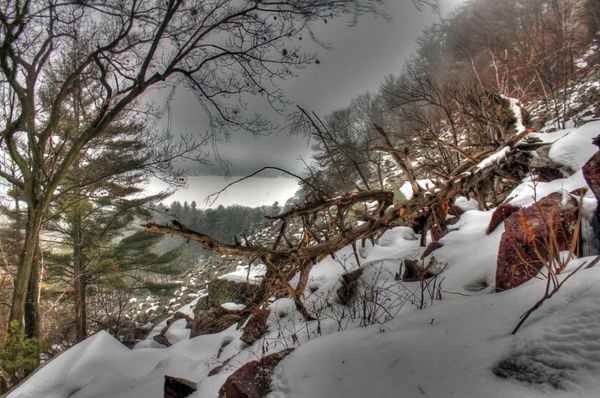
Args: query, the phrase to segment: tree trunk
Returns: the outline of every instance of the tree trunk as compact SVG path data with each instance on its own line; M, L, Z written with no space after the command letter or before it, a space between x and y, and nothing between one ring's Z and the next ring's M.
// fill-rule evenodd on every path
M74 268L73 278L75 318L76 341L81 343L87 336L86 315L86 280L82 246L82 224L80 214L74 215L73 228L73 270Z
M32 269L29 281L24 310L24 317L25 333L28 338L39 338L41 334L41 319L39 307L42 274L41 251L40 243L38 238L36 243Z
M27 298L31 276L39 271L34 269L40 265L35 261L42 224L43 212L37 211L32 206L28 206L27 219L24 244L19 260L17 276L14 282L14 288L11 309L9 317L9 324L14 327L8 328L12 333L17 334L23 330L24 323L25 305ZM40 294L31 296L34 301ZM28 306L28 310L32 310L32 306ZM36 287L39 289L39 282Z

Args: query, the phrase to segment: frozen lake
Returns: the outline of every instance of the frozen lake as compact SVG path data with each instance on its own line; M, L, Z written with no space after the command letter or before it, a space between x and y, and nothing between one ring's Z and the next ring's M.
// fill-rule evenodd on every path
M210 207L215 208L220 205L226 206L237 205L252 207L256 207L264 205L270 205L277 201L281 206L299 189L298 180L292 178L280 177L267 178L261 177L253 177L235 184L219 195L217 199ZM189 176L187 180L187 187L180 189L163 201L164 204L169 204L174 201L189 202L196 201L198 208L208 208L208 203L204 202L208 196L219 191L232 182L236 181L241 177L235 177L228 179L218 176ZM167 184L157 179L152 179L147 189L148 193L155 193L168 188Z

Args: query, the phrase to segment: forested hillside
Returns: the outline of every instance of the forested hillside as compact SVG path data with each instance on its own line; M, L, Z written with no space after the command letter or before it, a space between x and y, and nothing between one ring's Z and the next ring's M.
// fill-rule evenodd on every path
M445 331L456 344L469 344L460 337L466 327L452 317L468 317L473 331L466 334L484 348L486 362L473 385L478 390L455 392L477 398L488 381L501 388L496 378L516 379L548 390L530 389L519 384L507 387L512 394L574 393L578 382L599 391L587 374L577 374L569 356L554 369L532 337L521 341L523 350L512 350L507 338L475 326L474 314L497 305L504 310L488 323L499 327L514 315L538 308L539 291L531 293L527 286L545 286L544 301L559 291L571 273L593 264L590 256L598 255L597 181L590 169L581 171L596 149L591 140L600 133L600 4L595 0L469 0L447 18L423 31L413 55L395 74L382 77L378 92L357 93L347 106L323 116L318 109L295 107L287 117L290 134L303 134L313 147L313 157L301 178L301 190L283 206L200 209L194 203L159 204L168 195L140 196L144 181L152 174L164 173L175 186L181 176L170 160L193 155L200 163L206 159L198 151L205 143L186 138L174 145L165 134L150 142L137 133L148 126L134 118L110 117L113 98L127 98L128 89L115 96L105 74L115 63L100 51L88 65L95 65L96 84L70 86L63 93L71 102L54 110L51 99L61 88L49 85L41 97L48 123L60 132L40 150L46 154L37 162L33 143L8 146L0 174L10 185L3 207L0 336L4 349L0 358L3 388L14 387L42 362L82 340L69 352L86 352L90 359L100 355L103 343L120 353L116 344L102 330L133 347L122 362L143 368L138 355L151 355L157 367L133 374L123 367L117 376L85 370L58 384L62 372L69 372L59 356L9 397L32 396L42 391L58 397L141 394L161 396L164 372L160 366L193 381L192 396L232 396L224 384L237 368L277 352L288 356L272 381L245 396L300 396L302 375L294 375L294 363L307 375L317 377L305 355L331 347L330 358L354 361L349 375L383 376L374 389L380 396L397 396L389 369L398 364L410 375L411 364L385 354L395 340L408 344L401 319L405 314L410 325L437 325L438 319L453 319ZM208 89L191 76L199 71L185 58L205 56L202 45L177 53L184 72L168 63L145 82L160 82L169 73L181 73L222 119L212 121L221 129L243 128L258 133L270 123L260 118L238 119L240 109L215 99L247 93L264 97L270 102L284 101L279 92L253 76L286 77L290 67L315 60L276 43L293 38L306 26L296 26L294 18L319 20L340 14L378 12L360 1L348 8L314 0L300 13L261 9L262 1L240 12L244 23L256 24L255 13L266 12L278 29L227 27L248 58L234 58L244 70L244 80L226 72ZM373 352L361 346L357 350L370 359L381 357L388 361L367 372L326 335L364 326L364 337L377 340L373 331L385 332L384 343L375 344ZM511 214L537 207L543 221L516 224L524 236L502 238ZM136 77L120 56L127 46L110 49L124 70L120 85L143 80L151 62L138 61L145 72ZM434 345L445 353L444 366L454 369L453 356L467 369L477 369L477 362L444 345ZM203 7L185 9L190 19L172 33L175 41L206 12L206 21L219 25ZM365 387L318 389L319 382L307 391L328 396L361 396ZM82 122L96 105L120 128L93 132L104 123L100 112L94 122ZM459 370L445 373L431 385L437 396L449 385L444 378L461 376ZM424 370L417 372L419 383L406 396L428 396ZM572 218L555 224L555 207L575 209ZM546 333L547 318L535 318L527 333ZM27 186L26 152L40 177ZM344 372L328 360L320 369L328 378ZM598 369L598 357L582 354L585 369ZM91 86L100 90L106 99L83 101ZM431 351L415 364L426 368L438 359ZM461 304L451 300L439 310L437 302L456 296L470 296ZM579 294L577 287L568 287L560 304ZM501 249L501 240L509 240L516 258ZM18 36L7 16L1 21L6 31ZM68 81L69 68L56 73L55 81ZM2 138L8 143L15 142L7 123ZM432 326L431 336L436 342L443 330ZM578 323L593 311L574 312ZM547 331L550 346L561 334ZM0 63L5 76L11 76L11 66ZM252 36L258 52L241 37ZM568 321L560 305L550 307ZM560 354L569 350L558 342L554 346ZM506 258L506 271L493 268ZM79 157L68 148L86 148ZM266 67L272 61L281 68L275 71ZM596 290L586 290L585 304ZM532 227L544 225L544 236ZM219 71L216 65L203 78Z

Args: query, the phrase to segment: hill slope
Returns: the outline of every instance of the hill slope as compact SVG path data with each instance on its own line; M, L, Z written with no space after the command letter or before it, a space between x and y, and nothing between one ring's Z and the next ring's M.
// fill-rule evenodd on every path
M8 397L163 397L164 374L181 377L200 383L191 397L215 397L228 376L248 362L287 348L296 348L275 369L269 398L334 397L544 397L600 396L600 290L600 266L580 270L549 300L528 319L516 335L510 334L521 315L543 296L546 279L534 279L509 291L493 294L497 250L503 230L502 225L489 235L484 233L493 211L474 210L466 199L459 203L466 211L441 242L445 245L434 253L433 267L439 274L425 290L419 282L396 281L400 262L407 258L418 259L422 251L417 236L409 228L399 227L385 233L375 245L368 244L359 251L361 274L357 299L348 305L341 304L335 293L340 286L340 275L359 267L350 247L314 266L305 301L317 320L305 322L292 301L284 298L270 304L269 332L250 346L239 339L242 332L233 326L223 332L189 339L184 319L176 321L169 329L168 336L173 345L167 348L147 339L131 351L102 331L69 350L42 368ZM600 133L600 122L591 122L581 127L537 136L553 143L550 158L575 170L574 175L547 183L533 183L527 179L511 193L514 204L526 206L552 192L570 191L586 186L580 168L596 149L589 142ZM585 216L588 222L596 208L595 197L588 190L583 199ZM594 256L572 260L560 277L565 277L583 263L590 264ZM220 371L209 377L209 371L225 363ZM248 267L240 267L237 274L243 276ZM189 305L179 310L192 314Z

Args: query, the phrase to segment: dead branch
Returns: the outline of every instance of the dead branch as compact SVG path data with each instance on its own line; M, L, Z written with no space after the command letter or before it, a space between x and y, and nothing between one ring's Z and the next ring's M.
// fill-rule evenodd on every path
M266 166L246 176L240 178L230 183L221 190L206 197L205 202L206 204L211 205L218 199L218 197L230 187L240 182L255 176L263 171L268 170L276 170L289 175L301 181L315 191L325 196L326 194L311 184L305 179L299 176L284 169L278 167L270 166Z

